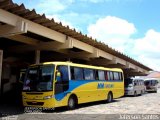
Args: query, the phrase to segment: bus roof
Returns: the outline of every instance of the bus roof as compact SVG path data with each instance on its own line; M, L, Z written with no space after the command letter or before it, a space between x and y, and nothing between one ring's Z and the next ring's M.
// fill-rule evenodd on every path
M123 72L122 69L118 68L110 68L99 66L88 65L82 64L73 63L68 61L66 62L61 62L58 61L54 62L48 62L40 63L39 65L44 65L50 64L59 65L66 65L80 67L90 68L103 70L107 70L116 71ZM39 64L33 64L34 65L30 65L32 66L37 65Z

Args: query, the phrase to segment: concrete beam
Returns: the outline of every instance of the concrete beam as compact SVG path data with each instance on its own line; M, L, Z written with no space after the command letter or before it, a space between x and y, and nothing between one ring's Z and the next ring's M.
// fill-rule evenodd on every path
M131 76L145 76L147 74L140 72L133 72L128 74L129 78Z
M139 72L137 67L136 65L136 69L128 68L130 69L125 69L125 71L129 73L134 72Z
M136 69L136 65L133 64L129 62L126 63L126 68Z
M89 63L95 65L102 66L106 66L109 61L106 59L98 59L100 58L94 59L95 58L91 59L90 59Z
M16 41L27 44L32 45L37 45L40 41L36 39L31 38L26 36L20 35L15 35L7 37L6 38Z
M14 35L26 33L27 31L27 23L21 20L17 21L17 22L15 26L7 25L0 25L0 29L1 27L0 32L0 37L6 37Z
M73 48L72 41L68 40L65 40L67 41L63 44L58 42L52 41L54 42L41 42L37 40L23 36L20 37L25 38L26 38L25 41L26 42L28 42L26 43L31 45L20 45L14 46L9 48L10 51L19 52L24 52L28 51L41 50L56 51L63 50L61 49L66 49ZM16 38L15 38L16 40L18 39ZM27 41L28 40L30 41Z
M110 54L99 49L92 47L90 49L90 53L88 50L84 50L84 52L80 52L83 54L79 54L80 56L85 57L89 59L93 59L94 61L94 58L101 58L99 57L104 58L105 64L106 64L106 60L108 63L108 60L112 60L113 56L113 55ZM84 45L83 45L83 47L89 47Z
M122 65L126 66L126 61L120 58L116 57L115 60L116 58L116 62Z
M73 47L80 49L89 53L94 53L94 47L86 43L80 41L73 38L69 37L70 42L71 41L73 42L71 42Z
M120 64L124 66L126 66L126 61L122 59L115 56L113 56L111 61L107 63L109 64L108 65L116 64Z
M112 68L120 68L122 69L127 68L123 65L119 64L109 64L111 65L107 65L107 67Z
M67 36L63 34L56 31L43 26L39 24L33 22L29 20L23 18L11 13L6 11L2 9L0 9L0 21L7 24L12 26L16 26L18 21L23 21L28 24L27 30L31 32L45 37L50 39L61 43L65 43L66 37Z
M7 50L10 52L21 53L29 51L34 51L38 49L38 48L33 45L16 45L18 46L9 47Z
M149 71L145 70L143 70L143 73L147 75L149 74Z
M53 51L51 50L56 51L54 50L68 49L73 48L73 44L72 40L65 40L65 43L53 42L41 42L35 47L37 47L41 50L50 50Z
M112 60L108 62L107 67L116 68L127 69L125 68L130 69L130 67L134 67L129 65L131 64L127 64L127 61L124 60L115 56L114 55Z
M113 56L111 61L110 61L106 64L109 65L117 64L117 61L115 56Z
M98 53L99 57L100 57L104 58L108 60L112 60L113 59L113 55L110 54L99 49L98 48Z
M139 67L137 67L138 72L143 72L143 69Z
M95 48L93 48L93 53L87 54L86 57L91 58L99 58L100 57L99 54L99 49Z

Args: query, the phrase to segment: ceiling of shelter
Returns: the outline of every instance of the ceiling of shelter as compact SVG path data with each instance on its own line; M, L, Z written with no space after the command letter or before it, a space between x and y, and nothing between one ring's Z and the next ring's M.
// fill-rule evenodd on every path
M78 40L88 44L97 48L113 55L130 62L147 70L152 70L152 69L135 60L124 54L114 49L103 43L91 38L86 35L84 35L80 32L78 32L74 29L72 29L68 26L63 26L61 22L59 23L55 22L54 19L49 20L51 19L46 18L45 14L41 15L36 13L36 12L34 9L32 10L27 9L23 4L19 5L18 5L11 0L0 0L0 9L2 9L9 12L19 16L36 23L48 28L64 34L67 36L73 37L74 38ZM23 35L25 36L40 40L46 42L51 40L49 39L39 35L34 34L34 33L29 32ZM79 50L73 48L72 50L75 52ZM0 25L2 25L5 23L0 22ZM4 37L3 40L5 40ZM1 37L0 40L2 39Z

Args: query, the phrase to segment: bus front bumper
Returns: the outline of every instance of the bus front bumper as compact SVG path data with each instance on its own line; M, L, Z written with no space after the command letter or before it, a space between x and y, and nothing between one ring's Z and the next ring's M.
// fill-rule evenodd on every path
M53 98L49 98L51 99L43 100L39 100L27 99L23 99L23 106L26 107L37 107L44 108L48 109L53 108L55 107L55 103Z

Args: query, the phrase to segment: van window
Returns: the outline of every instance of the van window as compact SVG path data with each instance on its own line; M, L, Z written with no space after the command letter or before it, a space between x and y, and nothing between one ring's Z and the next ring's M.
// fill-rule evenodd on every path
M138 84L137 85L137 80L134 80L134 85L137 86Z
M156 80L152 80L151 83L151 85L156 85L157 83L157 81Z

